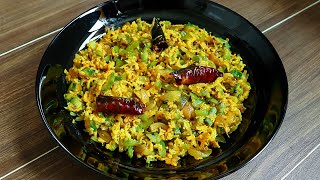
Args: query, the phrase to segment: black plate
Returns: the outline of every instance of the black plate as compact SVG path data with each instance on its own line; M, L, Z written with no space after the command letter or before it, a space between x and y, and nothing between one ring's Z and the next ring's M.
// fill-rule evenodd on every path
M117 2L112 1L101 4L77 17L71 22L56 36L47 49L40 63L36 79L36 94L37 102L41 116L50 133L63 149L77 161L91 169L112 178L142 178L146 177L163 178L167 177L188 178L216 178L224 176L242 167L256 156L270 141L277 131L283 119L286 108L288 92L287 80L284 68L278 55L274 48L261 32L244 18L232 11L216 3L197 0L163 0L159 1L135 0L124 0ZM215 150L209 158L199 161L186 157L181 160L181 166L173 167L159 162L146 166L143 160L135 159L130 159L125 155L115 152L110 152L102 150L99 145L88 141L88 136L82 130L82 124L71 124L69 113L64 110L66 103L63 98L66 88L63 70L71 67L74 55L78 50L83 48L89 39L98 38L104 33L104 29L112 26L117 27L128 21L132 21L139 17L150 22L154 16L175 23L193 23L205 28L214 35L224 38L229 38L233 51L241 54L247 66L250 76L249 80L252 87L249 97L245 102L247 109L243 116L243 121L239 127L221 148Z

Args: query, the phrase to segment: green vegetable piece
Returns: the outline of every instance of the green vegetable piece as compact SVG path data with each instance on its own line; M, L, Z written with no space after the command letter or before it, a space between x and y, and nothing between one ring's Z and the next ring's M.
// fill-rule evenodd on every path
M93 121L89 121L90 125L93 130L93 131L97 131L97 129L96 125Z
M64 99L68 101L69 101L73 98L73 94L64 94Z
M215 63L211 61L207 61L209 67L216 69L216 67Z
M237 78L241 78L242 77L242 73L236 70L232 70L230 73L235 77Z
M104 59L105 62L109 62L113 59L109 56L105 56Z
M142 30L142 23L141 18L139 18L136 20L137 26L137 30L140 31Z
M231 59L231 51L228 49L227 48L224 54L223 58L229 60Z
M140 144L140 142L136 140L132 139L128 139L124 141L124 145L128 147L133 146Z
M224 39L220 38L216 38L222 43L223 43L223 44L225 48L225 52L223 58L228 59L226 60L230 60L231 56L231 50L230 49L231 47L228 41Z
M183 94L181 94L180 103L181 107L182 107L187 103L189 99L188 96L187 96Z
M184 35L185 37L187 33L185 31L181 31L180 34L183 39Z
M225 48L229 49L230 51L231 46L230 46L228 41L222 38L217 38L220 42L224 44Z
M154 85L155 85L156 89L159 90L162 88L162 84L160 80L159 80L157 81L156 81Z
M75 121L82 121L84 119L79 118L81 117L77 117L76 116Z
M181 147L184 149L189 149L189 145L184 143L184 145L183 143Z
M205 90L201 90L200 92L202 96L206 96L209 95L209 92Z
M242 94L243 94L243 90L240 85L239 83L238 83L235 90L236 92L236 96L238 96Z
M226 106L225 105L222 101L219 106L219 110L218 113L221 114L225 114L224 111Z
M217 142L226 143L226 141L224 137L225 136L220 135L215 138L215 139Z
M181 92L179 91L168 91L161 96L161 100L166 101L170 101L179 102L181 97Z
M137 22L137 30L140 31L142 30L142 25L140 21L138 24Z
M120 76L115 76L118 78L116 80L120 81L121 80L126 80L127 76L126 78L126 74L124 74Z
M121 48L119 50L119 55L124 56L126 56L127 52L125 49Z
M134 157L133 156L134 150L132 146L128 147L127 153L130 158Z
M136 131L141 132L143 129L142 125L143 126L140 122L140 124L138 124L135 128Z
M188 50L187 48L183 47L181 47L181 51L182 51L186 53Z
M214 107L210 109L209 114L210 115L216 115L217 111L216 107Z
M136 50L127 50L127 57L129 58L133 58L137 59L138 51Z
M91 41L88 43L88 47L92 49L96 49L97 43L95 41Z
M195 107L200 107L201 104L205 103L205 101L201 99L196 95L194 93L190 93L190 94L192 101L192 105Z
M118 70L119 70L121 66L124 66L122 65L126 64L126 62L118 58L115 58L115 64L116 62L115 69Z
M152 47L152 43L151 42L147 42L145 45L146 48L150 49Z
M76 116L76 113L75 113L71 111L70 114L72 116Z
M70 91L74 91L76 87L76 83L72 82L71 82L68 88L68 93Z
M145 114L140 115L139 117L142 121L141 125L140 123L142 129L146 129L153 123L153 119Z
M218 71L222 72L223 74L224 70L222 66L221 65L218 69Z
M96 55L102 57L103 56L103 52L99 50L96 50L95 53Z
M208 118L205 119L205 124L211 127L213 125L213 121Z
M114 83L115 79L115 76L113 71L109 76L108 79L108 81L102 86L101 90L106 91L110 89Z
M156 143L158 142L158 135L156 132L154 135L149 133L145 135L150 139L151 142Z
M208 99L208 100L210 103L217 104L219 103L218 100L214 99L216 98L211 97L209 98Z
M84 75L91 76L94 74L94 70L93 70L89 68L84 68L82 71L86 74Z
M98 138L94 136L92 136L91 135L90 140L93 140L90 142L95 141L93 142L98 142Z
M177 125L174 130L174 133L178 135L182 134L181 133L180 129Z
M98 115L99 117L104 118L105 117L103 113L101 112L99 112Z
M75 59L81 59L82 56L78 54L75 54Z
M163 103L163 105L162 103L160 107L164 109L168 109L168 104L167 103Z
M200 40L202 42L204 42L206 37L206 34L205 33L201 33Z
M180 58L182 60L180 62L186 62L183 60L183 56L181 52L180 51L176 51L178 52L172 57L176 58ZM183 63L179 63L181 64Z
M189 24L185 24L185 27L199 27L189 22L187 23Z
M195 63L199 63L199 61L203 59L203 57L198 55L194 55L193 60Z
M147 77L145 76L140 76L139 75L138 80L144 83L147 81Z
M192 38L192 36L190 32L188 32L182 31L181 33L180 31L181 38L182 40L186 40Z
M123 77L121 76L115 76L115 81L119 81L122 80Z
M194 56L194 60L195 62L204 63L209 63L212 61L206 61L209 59L205 56L196 55Z
M144 50L141 54L141 60L143 63L147 63L148 61L148 55L149 57L147 50Z
M82 103L80 98L79 97L75 97L71 99L70 103L74 105L74 107L75 105L77 109L82 107Z
M126 40L128 44L131 43L132 39L131 41L131 38L129 34L126 34Z
M149 69L155 66L158 62L157 61L153 61L152 63L151 61L148 65L148 69Z
M112 120L113 122L113 117L105 117L105 121L108 126L111 126Z
M119 47L117 46L113 46L112 48L112 52L116 54L120 53L119 52Z
M195 110L195 114L198 116L200 116L205 117L209 115L209 110Z
M110 151L114 151L118 146L115 142L114 144L112 144L111 148L110 146Z
M166 149L165 142L161 140L159 143L162 147L162 148L163 149L159 150L159 154L161 157L165 157L166 155Z
M224 44L225 44L225 48L226 48L230 51L231 46L230 45L228 41L225 41Z
M179 120L184 118L178 113L174 113L174 119Z
M131 43L127 48L127 51L133 51L134 49L138 49L139 47L139 43L141 43L137 40L136 40L132 42Z

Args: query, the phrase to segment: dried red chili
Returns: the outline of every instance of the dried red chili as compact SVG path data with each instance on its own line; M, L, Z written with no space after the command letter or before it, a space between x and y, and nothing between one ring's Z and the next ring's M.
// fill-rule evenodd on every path
M200 83L207 83L215 81L217 78L222 76L223 74L217 70L213 68L201 66L190 66L188 67L171 73L175 79L176 83L179 85L183 84L186 85Z
M96 100L96 107L97 105L96 111L99 112L114 114L128 114L139 115L144 113L144 111L145 105L134 100L129 98L122 98L118 97L106 96L99 95Z
M160 24L158 20L155 17L154 22L154 24L151 31L152 37L152 45L153 43L152 49L155 51L160 52L168 48L168 44L167 44L165 36Z

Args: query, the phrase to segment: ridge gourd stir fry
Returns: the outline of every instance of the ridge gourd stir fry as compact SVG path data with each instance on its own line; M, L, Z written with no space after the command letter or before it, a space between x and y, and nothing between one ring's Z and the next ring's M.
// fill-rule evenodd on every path
M99 143L107 149L113 151L126 152L129 157L144 158L148 164L152 161L163 161L167 164L177 166L180 158L189 155L198 160L208 157L211 153L213 148L220 148L219 143L224 141L223 134L229 135L236 130L242 119L242 113L246 110L242 102L248 97L251 87L247 80L248 76L245 66L239 54L232 53L227 39L223 39L213 36L205 30L193 24L173 24L168 21L159 21L155 19L151 24L138 19L115 30L109 30L98 42L92 41L87 44L87 48L77 53L73 61L73 67L65 71L66 79L69 84L68 92L63 96L67 102L66 108L73 117L73 121L84 121L85 130L90 136L92 140Z

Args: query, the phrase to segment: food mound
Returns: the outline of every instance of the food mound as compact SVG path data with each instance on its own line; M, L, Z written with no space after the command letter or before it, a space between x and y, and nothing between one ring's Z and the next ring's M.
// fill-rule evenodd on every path
M167 20L159 22L156 18L151 24L138 19L115 30L109 30L98 42L92 41L87 44L87 48L76 54L71 68L65 71L67 81L70 85L64 97L67 102L67 108L74 121L84 121L85 131L90 135L91 140L99 143L108 150L124 152L130 157L144 158L148 164L152 161L163 161L167 164L177 166L180 158L189 155L198 160L208 157L212 152L212 148L220 148L219 143L225 142L224 135L228 136L237 129L242 120L242 113L246 110L242 102L248 97L251 87L247 80L248 76L245 66L239 54L232 53L227 39L223 39L213 36L205 30L193 24L173 24Z

